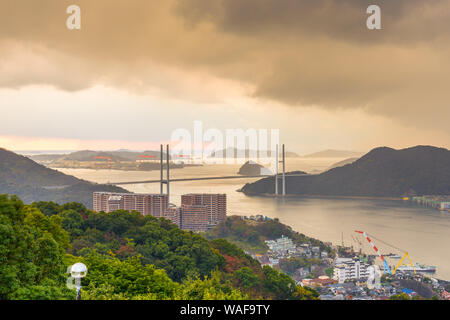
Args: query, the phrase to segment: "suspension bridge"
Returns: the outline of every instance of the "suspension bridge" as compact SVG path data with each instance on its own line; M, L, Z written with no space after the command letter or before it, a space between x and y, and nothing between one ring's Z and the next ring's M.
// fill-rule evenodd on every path
M276 159L275 174L271 175L243 175L200 177L177 178L173 179L170 178L170 167L169 160L170 158L169 145L166 145L166 156L164 157L164 148L162 144L160 147L160 179L130 181L108 182L109 185L128 185L143 184L160 183L160 193L163 194L164 185L166 185L167 194L170 195L170 183L176 182L191 181L214 180L239 179L274 177L275 185L275 195L280 195L278 182L281 178L282 183L281 186L281 195L286 196L286 177L311 176L314 174L286 174L286 167L285 146L283 143L282 148L281 162L279 159L279 146L276 144ZM279 164L282 163L282 170L280 174L279 170ZM166 159L166 167L164 170L164 158ZM164 171L166 171L166 176L164 179Z

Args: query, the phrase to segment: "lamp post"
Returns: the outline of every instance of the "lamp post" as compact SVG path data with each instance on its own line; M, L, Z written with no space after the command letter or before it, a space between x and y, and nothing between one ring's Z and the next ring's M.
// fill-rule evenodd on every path
M71 277L75 279L75 287L77 291L77 296L76 300L81 300L81 278L85 277L87 273L87 266L82 263L77 263L73 265L72 266L70 271Z

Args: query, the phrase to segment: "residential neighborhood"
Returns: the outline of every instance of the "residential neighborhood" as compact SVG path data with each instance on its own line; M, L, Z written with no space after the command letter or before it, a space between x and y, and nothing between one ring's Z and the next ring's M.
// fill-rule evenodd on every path
M249 253L263 265L267 265L281 270L290 276L300 285L314 288L319 292L321 300L374 300L405 299L429 299L450 300L450 282L439 280L424 274L405 271L398 271L394 274L381 274L379 284L374 286L367 285L370 275L370 267L376 263L376 255L359 255L350 247L335 247L336 256L332 257L318 247L307 244L296 245L291 238L283 236L277 239L265 241L269 249L266 255Z

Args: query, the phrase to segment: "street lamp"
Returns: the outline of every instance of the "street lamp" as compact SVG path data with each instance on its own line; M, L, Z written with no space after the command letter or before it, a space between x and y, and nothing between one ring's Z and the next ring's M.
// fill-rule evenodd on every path
M77 263L73 265L72 266L70 271L71 277L75 279L75 285L77 292L77 300L81 300L81 278L85 277L87 273L87 266L82 263Z

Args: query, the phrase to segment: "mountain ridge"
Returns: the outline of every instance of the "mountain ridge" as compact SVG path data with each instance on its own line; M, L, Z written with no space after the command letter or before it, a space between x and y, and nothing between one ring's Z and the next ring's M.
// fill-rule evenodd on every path
M49 168L37 163L29 158L15 153L0 147L0 194L15 194L22 198L27 204L36 201L54 201L62 204L68 202L80 202L92 209L92 193L96 191L125 192L129 192L122 188L114 186L98 184L77 178Z
M296 177L286 177L287 193L295 195L354 196L389 197L397 197L430 194L450 194L450 151L444 148L429 146L418 146L397 150L386 147L375 148L361 158L350 164L335 168L314 176ZM253 195L273 193L274 185L273 177L269 177L244 186L241 190L248 195Z
M316 152L309 154L300 156L303 158L350 158L359 157L363 155L365 153L361 152L354 151L338 150L329 149L317 152Z

